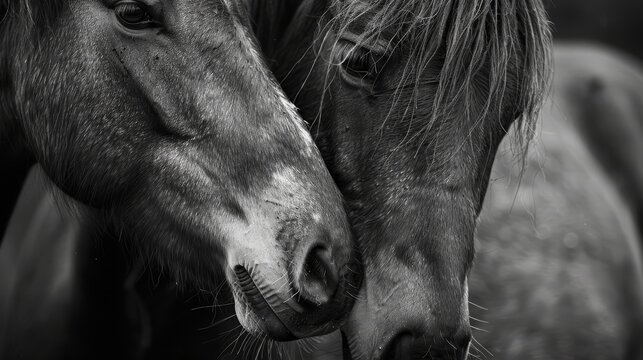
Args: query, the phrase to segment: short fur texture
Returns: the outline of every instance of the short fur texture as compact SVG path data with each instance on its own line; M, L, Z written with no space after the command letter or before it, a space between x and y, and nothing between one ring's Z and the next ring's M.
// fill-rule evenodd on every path
M256 311L240 292L236 292L239 319L250 332L297 337L327 331L344 316L353 301L345 287L359 281L359 274L351 272L357 260L341 197L302 121L267 68L251 32L248 10L244 1L203 1L171 0L138 2L146 17L134 27L118 12L122 2L67 0L2 0L3 15L0 32L0 163L6 169L20 168L2 194L12 201L1 205L11 208L29 166L38 163L53 183L72 199L90 207L112 235L128 241L130 252L173 274L183 287L212 289L220 285L222 272L233 287L239 282L233 270L240 267L249 272L253 283L270 285L262 288L262 296L274 307L270 321L259 321ZM327 296L322 284L318 293L307 291L319 285L302 274L314 245L327 250L335 267L329 270L338 280L331 297L303 310L292 299L296 291L304 301ZM304 315L309 322L304 324L296 319Z

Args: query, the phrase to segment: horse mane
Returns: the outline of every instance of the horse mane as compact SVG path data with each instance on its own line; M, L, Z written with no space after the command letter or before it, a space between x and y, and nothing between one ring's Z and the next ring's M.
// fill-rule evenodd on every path
M0 36L4 37L4 29L6 25L10 20L14 20L23 25L40 27L48 25L57 17L66 5L67 1L57 0L0 0Z
M420 75L432 62L441 61L441 70L437 79L438 89L433 102L432 118L427 128L438 118L453 118L464 110L469 117L479 115L478 119L473 119L475 124L492 111L507 111L508 105L520 129L531 130L543 101L548 92L551 75L551 36L544 6L540 0L442 0L438 1L416 0L386 0L354 1L334 0L332 6L334 17L332 26L340 33L356 20L365 14L372 15L361 36L357 40L358 45L372 43L380 38L383 32L395 34L394 39L389 42L389 47L403 46L410 53L405 77L399 84L412 83L417 85ZM516 95L510 99L504 97L507 89ZM482 88L483 92L472 89L472 84ZM479 108L482 95L486 95L482 108ZM528 139L534 131L523 131Z

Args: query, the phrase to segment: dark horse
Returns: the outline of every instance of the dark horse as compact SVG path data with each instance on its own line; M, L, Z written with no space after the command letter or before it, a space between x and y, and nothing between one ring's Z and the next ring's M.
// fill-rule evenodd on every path
M471 338L467 283L474 256L474 232L497 147L511 125L522 135L530 132L545 89L549 72L548 52L550 39L541 1L489 0L463 1L331 1L304 1L275 51L269 53L283 87L300 108L304 118L312 122L311 129L327 165L343 193L363 257L365 275L359 298L343 331L353 359L466 358ZM517 136L517 143L527 141Z
M517 162L511 142L517 133L506 136L495 158L489 186L476 230L476 260L469 277L470 317L475 336L470 357L478 359L643 359L643 275L640 240L633 223L633 213L616 189L627 189L631 200L637 189L623 186L635 184L636 177L626 172L639 169L624 165L639 161L635 148L643 142L643 134L634 130L638 120L636 109L643 104L643 71L627 57L600 47L575 44L559 44L554 48L555 70L553 95L540 117L535 136L522 162ZM609 172L601 169L600 148L604 157L613 158ZM334 338L328 347L340 352L339 339Z
M219 288L222 272L233 287L238 318L245 329L282 341L335 330L353 303L348 291L357 284L356 257L341 197L302 122L266 68L249 33L245 3L225 0L198 2L180 0L72 1L0 0L0 166L11 171L3 175L2 208L11 208L29 167L37 162L60 190L88 206L117 238L127 239L130 252L169 271L181 286L211 290Z

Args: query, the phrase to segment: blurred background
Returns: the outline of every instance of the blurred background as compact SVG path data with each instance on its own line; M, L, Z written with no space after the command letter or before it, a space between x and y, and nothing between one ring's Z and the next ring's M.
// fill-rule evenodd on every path
M639 60L643 60L643 20L643 0L546 0L546 4L550 18L553 24L553 32L556 39L565 40L587 40L602 43L636 56Z

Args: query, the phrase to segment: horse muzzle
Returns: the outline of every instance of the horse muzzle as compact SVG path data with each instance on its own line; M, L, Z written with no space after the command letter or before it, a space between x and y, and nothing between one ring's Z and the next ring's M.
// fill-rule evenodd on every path
M361 290L357 301L347 321L342 327L345 359L354 360L413 360L417 359L460 360L467 359L471 338L471 329L468 312L468 287L458 282L442 283L443 286L419 283L420 278L417 274L405 272L401 266L397 271L402 277L389 280L397 280L397 284L406 279L405 285L392 285L382 276L377 276L373 273L367 274L366 285Z
M418 337L408 331L395 336L383 352L382 360L421 359L427 358L438 360L466 360L468 355L471 338L469 335L446 337L441 338L435 341L430 341L422 336Z
M274 340L285 341L325 334L336 330L341 326L351 309L361 281L360 263L356 250L339 245L329 233L318 226L317 229L307 231L307 236L293 243L294 247L285 246L286 251L280 252L279 259L265 259L259 262L253 262L252 256L230 267L228 277L233 287L238 307L241 322L249 330L261 331ZM289 244L280 237L290 237L294 233L290 230L279 231L278 244Z
M405 331L397 335L384 346L378 346L374 353L370 358L374 360L416 360L424 359L447 360L467 360L471 341L471 336L467 334L455 337L443 337L438 339L416 335L410 332ZM354 346L355 340L350 341L344 331L342 334L344 360L355 360L364 358Z

